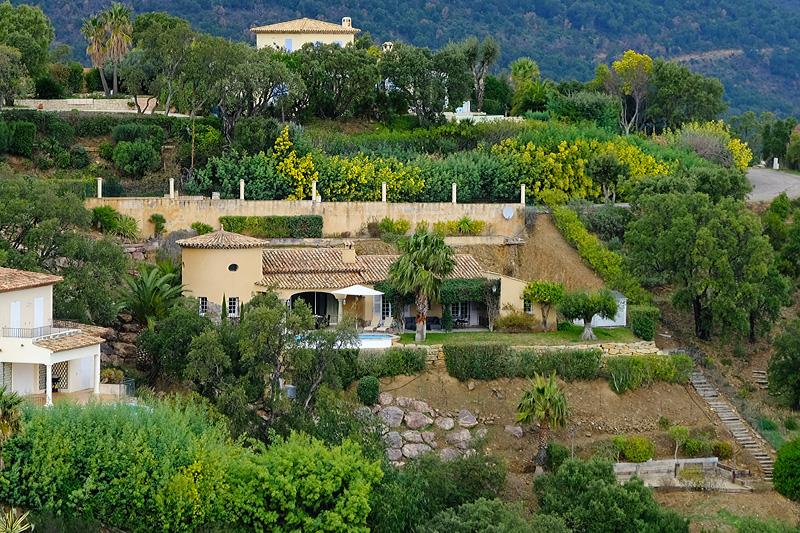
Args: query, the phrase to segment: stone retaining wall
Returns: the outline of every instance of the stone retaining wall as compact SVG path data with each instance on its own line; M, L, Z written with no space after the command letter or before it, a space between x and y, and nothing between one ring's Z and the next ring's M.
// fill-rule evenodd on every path
M638 341L629 343L588 343L564 345L511 346L511 349L517 350L552 351L585 350L600 349L603 357L657 355L667 355L658 348L653 341ZM402 346L406 348L423 349L427 351L427 362L429 366L437 366L444 365L444 358L443 345L421 345L407 344Z

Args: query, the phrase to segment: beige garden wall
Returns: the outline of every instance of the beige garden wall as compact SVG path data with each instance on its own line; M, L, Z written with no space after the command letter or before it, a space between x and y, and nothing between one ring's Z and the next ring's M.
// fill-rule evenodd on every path
M192 223L199 221L219 229L219 216L319 215L323 216L323 231L326 236L333 236L348 232L353 235L361 231L369 221L377 221L385 217L410 220L412 228L420 221L431 223L452 220L467 216L473 219L485 221L489 226L486 233L508 237L520 235L524 232L524 214L520 204L477 204L421 203L345 202L279 201L223 200L195 197L157 198L91 198L86 200L86 207L90 209L101 205L110 205L121 213L135 218L143 236L152 235L154 227L148 221L152 214L159 213L165 217L167 231L189 228ZM504 219L503 212L504 207L510 207L513 213L509 220Z

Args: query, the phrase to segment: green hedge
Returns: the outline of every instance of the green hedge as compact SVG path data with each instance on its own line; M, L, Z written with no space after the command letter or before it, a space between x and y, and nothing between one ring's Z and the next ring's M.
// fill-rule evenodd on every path
M653 340L655 336L657 323L660 316L660 311L657 307L644 305L638 305L629 307L629 315L631 328L634 334L640 338L649 341Z
M427 353L426 349L393 347L385 350L360 350L357 359L357 378L370 375L380 377L417 374L425 369Z
M378 401L380 390L380 384L378 379L374 376L369 375L361 378L358 383L357 390L357 395L362 404L369 406L375 405Z
M591 268L597 272L610 287L623 293L631 303L645 303L650 301L650 295L633 275L624 270L622 256L610 250L594 235L589 232L572 209L562 206L552 207L552 213L558 229L566 240L575 247L583 259Z
M517 350L502 344L485 343L469 345L444 345L445 362L449 374L459 380L476 379L495 379L501 377L532 377L535 373L542 374L557 373L563 380L589 380L600 376L601 354L600 349L551 351Z
M320 215L301 215L299 216L223 216L218 219L226 231L244 234L259 238L322 238L323 220Z
M776 490L780 493L788 498L796 501L800 501L800 437L782 446L778 453L774 468L774 478L773 483Z
M632 435L630 436L617 436L613 438L613 443L625 460L637 463L645 462L653 458L655 453L655 444L647 436Z
M24 121L13 121L9 123L10 137L8 141L7 149L8 153L27 157L31 157L34 145L36 133L36 127L33 123Z
M625 356L611 357L606 360L605 371L612 389L619 394L629 390L633 390L656 382L679 383L687 383L693 367L693 360L686 354L677 354L670 356L659 355L647 356Z

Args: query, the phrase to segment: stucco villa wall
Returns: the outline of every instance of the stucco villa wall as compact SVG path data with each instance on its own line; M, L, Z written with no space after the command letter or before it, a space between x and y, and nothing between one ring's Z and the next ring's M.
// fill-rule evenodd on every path
M330 44L338 44L342 47L350 43L354 43L354 35L345 33L328 34L316 33L256 33L256 47L259 49L267 47L272 47L278 49L283 49L287 39L291 39L291 52L299 50L305 44L311 43Z
M489 223L488 233L511 238L524 232L524 214L520 204L385 203L381 202L338 202L286 201L218 200L196 197L156 198L90 198L85 201L88 209L102 205L109 205L121 213L135 218L143 236L152 235L154 228L148 220L153 213L162 214L166 219L166 231L188 229L192 223L198 221L219 229L219 216L264 216L321 215L323 219L323 233L328 236L346 233L355 234L361 231L369 221L378 221L385 217L410 220L412 229L420 221L431 223L452 220L466 216ZM513 215L509 221L504 218L502 213L505 206L513 209Z
M11 306L12 302L20 302L20 328L32 328L37 326L35 323L35 298L43 298L43 327L52 324L53 288L51 284L46 286L24 289L0 293L0 327L10 327L11 315Z
M264 289L254 284L262 278L261 267L262 249L219 250L182 248L182 280L189 296L197 298L206 297L210 303L221 304L224 298L240 297L240 304L247 303L254 294ZM233 263L239 267L234 271L228 270Z

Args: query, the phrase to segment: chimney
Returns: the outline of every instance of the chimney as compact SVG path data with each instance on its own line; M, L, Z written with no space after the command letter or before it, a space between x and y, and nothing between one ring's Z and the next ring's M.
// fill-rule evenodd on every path
M345 28L352 28L352 21L351 17L343 17L342 20L342 26Z
M342 262L346 264L356 264L356 253L353 246L353 243L349 241L346 241L342 250Z

